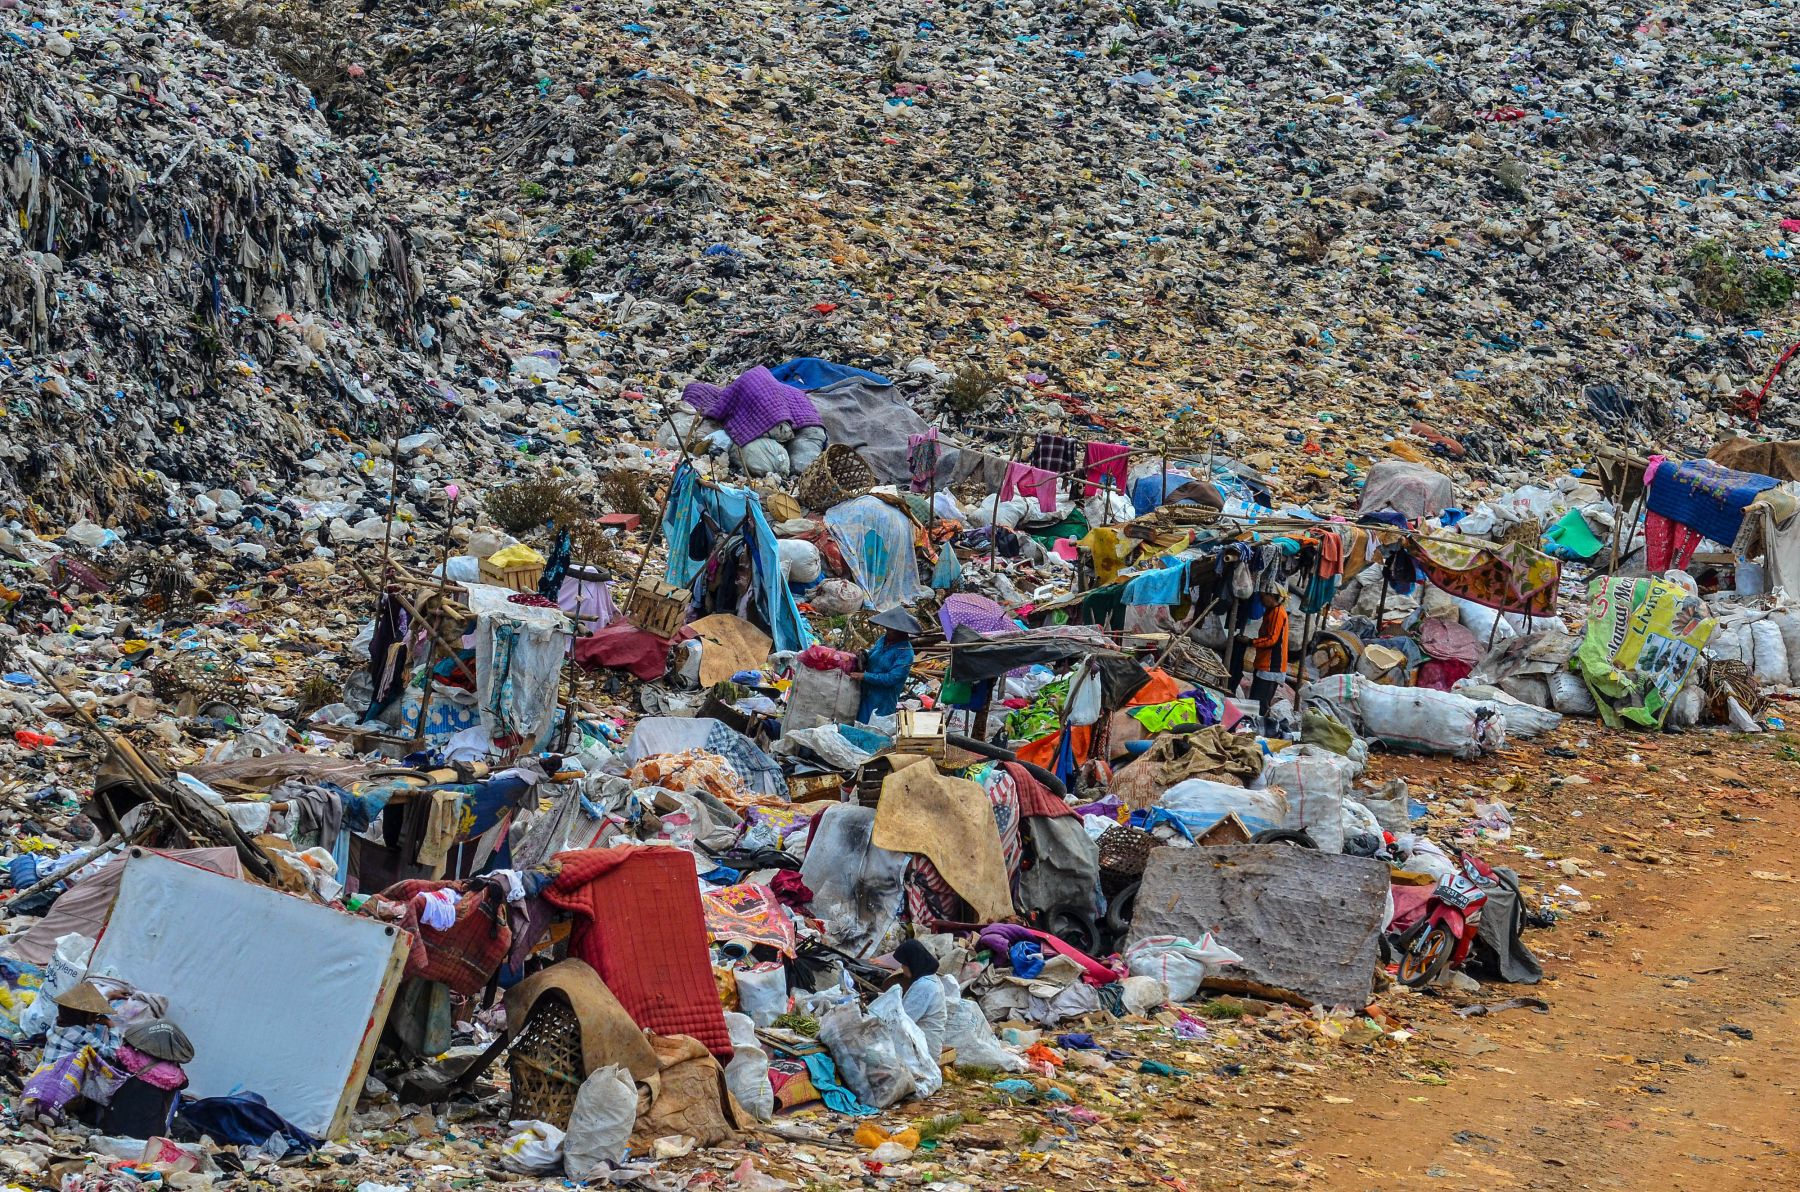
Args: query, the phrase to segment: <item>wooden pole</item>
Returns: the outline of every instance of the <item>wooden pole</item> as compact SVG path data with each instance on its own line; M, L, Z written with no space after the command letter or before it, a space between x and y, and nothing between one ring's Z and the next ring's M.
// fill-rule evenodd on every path
M122 835L114 834L108 839L85 860L78 865L60 870L45 877L11 896L0 910L0 917L9 917L16 912L15 908L37 894L89 867L110 853L124 842Z
M1001 497L1000 490L996 490L993 517L990 523L990 548L989 567L991 573L997 573L998 512ZM1009 470L1012 463L1017 462L1022 446L1024 427L1022 423L1016 428L1013 444L1008 462ZM1004 488L1004 476L1001 487Z

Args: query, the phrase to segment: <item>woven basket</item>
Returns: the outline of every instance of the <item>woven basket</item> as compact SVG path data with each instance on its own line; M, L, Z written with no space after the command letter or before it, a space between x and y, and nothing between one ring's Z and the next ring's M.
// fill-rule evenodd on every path
M800 474L794 494L804 509L823 511L866 493L878 483L871 468L853 448L844 444L832 444Z
M580 1024L571 1006L563 997L546 995L536 1004L509 1050L509 1063L512 1091L512 1117L516 1120L542 1120L565 1130L569 1124L577 1092L586 1076Z
M1103 892L1110 898L1142 875L1150 850L1158 845L1155 837L1141 829L1124 825L1114 825L1102 833L1098 840L1100 879Z

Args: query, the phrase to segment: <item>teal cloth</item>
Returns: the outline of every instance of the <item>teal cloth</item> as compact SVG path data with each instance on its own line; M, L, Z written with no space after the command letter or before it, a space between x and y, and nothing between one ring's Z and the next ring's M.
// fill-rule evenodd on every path
M1600 552L1604 545L1594 533L1579 510L1571 509L1557 522L1545 531L1544 538L1550 547L1557 548L1547 552L1583 560L1590 559Z
M834 1062L828 1053L814 1053L802 1056L814 1087L819 1093L825 1105L833 1111L854 1116L870 1116L876 1114L877 1110L860 1102L855 1095L839 1083Z
M1172 564L1154 572L1133 577L1125 584L1124 601L1127 605L1158 605L1171 606L1181 603L1185 596L1186 561L1172 561Z
M801 650L816 640L781 572L777 543L758 496L749 490L722 485L702 485L693 467L683 462L674 475L668 509L664 520L663 535L669 549L668 582L679 588L689 587L704 565L704 560L691 559L687 543L704 512L716 527L729 532L748 521L751 563L754 575L754 599L778 651Z

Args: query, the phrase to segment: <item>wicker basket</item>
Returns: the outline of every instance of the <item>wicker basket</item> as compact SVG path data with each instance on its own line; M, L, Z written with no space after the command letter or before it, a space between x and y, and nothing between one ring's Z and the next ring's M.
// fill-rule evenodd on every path
M1110 897L1142 875L1149 853L1158 843L1154 836L1144 830L1120 824L1107 829L1097 840L1101 884L1103 891Z
M571 1005L562 996L546 995L536 1004L509 1050L513 1118L519 1120L542 1120L565 1130L569 1124L577 1092L586 1076L580 1024Z
M868 492L877 484L877 479L867 462L850 445L832 444L802 472L796 486L795 496L805 509L823 511Z

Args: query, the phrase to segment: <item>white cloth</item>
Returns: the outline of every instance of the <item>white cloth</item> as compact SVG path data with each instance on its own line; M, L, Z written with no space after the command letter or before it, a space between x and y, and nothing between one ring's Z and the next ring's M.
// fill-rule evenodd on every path
M941 1054L947 1022L946 998L942 982L934 975L915 980L903 993L902 1006L926 1038L933 1060Z

